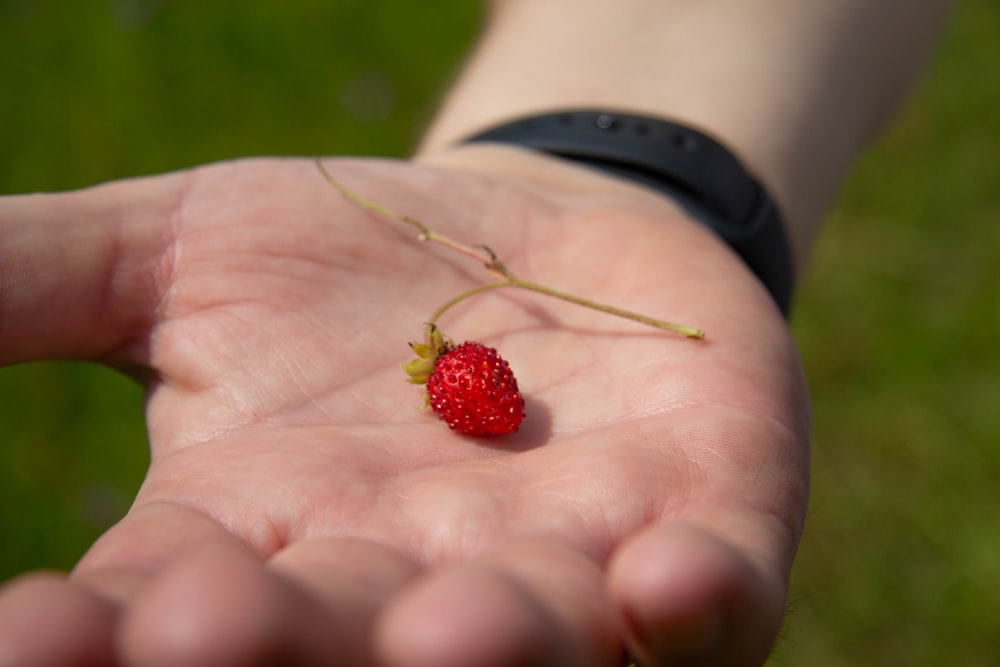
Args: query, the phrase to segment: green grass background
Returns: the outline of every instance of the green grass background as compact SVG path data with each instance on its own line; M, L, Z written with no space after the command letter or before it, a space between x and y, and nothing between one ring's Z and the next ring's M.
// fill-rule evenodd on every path
M786 634L772 661L773 666L942 665L1000 665L1000 487L1000 15L997 0L968 0L959 5L927 78L897 122L858 165L830 217L802 286L793 324L815 395L814 494L808 528L796 566ZM0 0L0 193L64 189L238 156L264 154L406 154L476 33L480 7L470 0L425 2L341 0L172 2L164 0ZM139 388L106 369L68 363L42 363L0 370L0 579L36 567L68 568L95 537L125 511L147 464Z

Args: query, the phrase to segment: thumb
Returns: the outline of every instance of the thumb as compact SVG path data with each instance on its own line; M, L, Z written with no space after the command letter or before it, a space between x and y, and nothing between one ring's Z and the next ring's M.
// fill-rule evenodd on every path
M141 343L149 328L169 271L170 223L190 179L190 175L178 174L163 177L122 181L70 193L0 196L0 365L54 358L105 359L123 363L141 363Z

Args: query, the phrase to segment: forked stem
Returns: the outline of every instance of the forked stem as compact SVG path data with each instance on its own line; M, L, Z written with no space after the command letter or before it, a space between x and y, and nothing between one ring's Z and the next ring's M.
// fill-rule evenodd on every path
M663 330L679 334L692 339L703 339L706 333L701 329L662 320L560 291L517 276L487 246L468 246L433 231L421 221L395 211L355 193L341 184L332 177L318 157L315 162L323 177L345 197L367 209L410 225L418 230L418 240L438 243L481 262L490 273L498 278L497 282L482 285L457 295L441 306L432 316L427 324L434 327L439 318L449 309L468 298L490 290L507 287L524 289Z

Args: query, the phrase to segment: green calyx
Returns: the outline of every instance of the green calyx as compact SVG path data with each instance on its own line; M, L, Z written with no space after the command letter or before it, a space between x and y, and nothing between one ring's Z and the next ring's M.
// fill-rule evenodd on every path
M454 347L453 342L438 329L436 325L428 324L424 343L409 343L410 348L418 357L400 366L408 376L408 382L415 384L426 384L428 378L433 371L437 358Z

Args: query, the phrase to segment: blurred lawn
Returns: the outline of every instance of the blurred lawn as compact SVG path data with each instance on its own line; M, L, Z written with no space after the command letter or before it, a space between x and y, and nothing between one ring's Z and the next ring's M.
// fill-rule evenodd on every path
M1000 644L993 638L1000 615L1000 192L1000 5L994 0L968 0L961 4L928 78L907 110L853 174L826 228L801 291L793 323L815 394L814 497L808 529L795 572L787 635L772 662L774 666L939 665L1000 665ZM123 0L84 3L0 0L0 193L63 189L250 154L406 154L475 32L479 5L469 0L410 2L217 0L211 3ZM82 365L47 363L0 370L0 579L36 566L68 568L93 538L124 512L147 463L139 389L107 370Z

